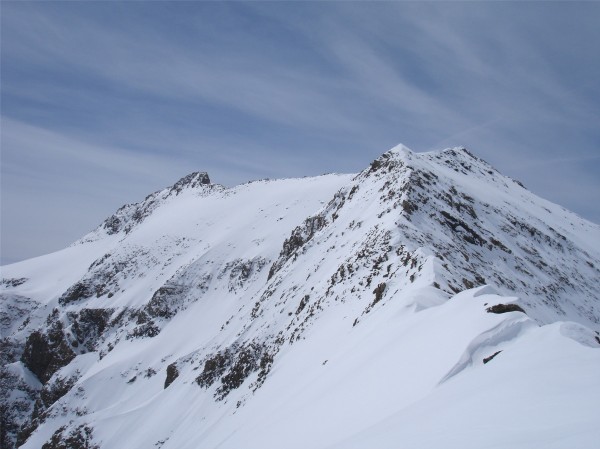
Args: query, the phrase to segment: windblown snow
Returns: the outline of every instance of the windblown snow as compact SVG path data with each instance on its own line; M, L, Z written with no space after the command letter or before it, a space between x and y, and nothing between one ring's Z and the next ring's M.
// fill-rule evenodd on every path
M383 154L359 174L256 181L230 188L211 183L207 173L195 172L138 203L122 207L93 231L62 251L3 267L0 313L1 348L2 448L262 448L533 448L593 448L600 440L600 227L536 196L463 148L416 154L401 145Z

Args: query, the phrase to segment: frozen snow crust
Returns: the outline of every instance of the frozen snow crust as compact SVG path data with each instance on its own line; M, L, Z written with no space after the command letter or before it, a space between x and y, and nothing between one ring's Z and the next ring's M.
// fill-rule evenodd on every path
M531 193L463 148L417 154L400 145L382 155L359 174L253 182L228 189L211 183L207 173L196 172L136 204L126 205L81 240L59 252L3 267L0 312L2 370L0 383L5 429L3 447L44 448L383 448L557 448L594 447L600 439L597 409L600 397L600 227Z

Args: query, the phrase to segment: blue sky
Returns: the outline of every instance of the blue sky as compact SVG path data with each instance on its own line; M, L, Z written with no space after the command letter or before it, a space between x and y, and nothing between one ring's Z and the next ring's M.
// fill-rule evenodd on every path
M600 3L508 3L353 3L37 2L1 2L1 255L3 264L60 249L87 233L123 203L137 201L194 170L207 170L214 182L233 185L257 178L315 175L327 172L357 172L389 148L400 142L419 152L464 145L504 173L520 180L532 191L597 223L600 218Z

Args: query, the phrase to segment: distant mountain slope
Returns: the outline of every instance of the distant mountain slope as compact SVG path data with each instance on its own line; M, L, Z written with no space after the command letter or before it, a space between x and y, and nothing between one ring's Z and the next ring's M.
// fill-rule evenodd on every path
M359 174L254 182L231 188L211 184L207 173L195 172L141 202L123 207L96 229L64 251L3 267L1 299L3 447L57 448L77 441L78 447L240 448L394 447L402 440L410 447L531 447L532 440L549 447L583 447L600 437L592 412L600 397L600 251L600 227L538 197L462 148L419 154L399 146L382 155Z

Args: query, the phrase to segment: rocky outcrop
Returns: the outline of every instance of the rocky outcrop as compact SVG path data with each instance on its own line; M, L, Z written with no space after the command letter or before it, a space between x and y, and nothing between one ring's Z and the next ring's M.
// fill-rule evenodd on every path
M122 232L128 234L134 228L145 220L161 203L172 195L176 196L186 189L199 189L203 187L217 187L210 183L210 178L206 172L194 172L178 180L173 186L147 196L142 202L138 203L125 205L119 209L111 216L106 219L100 227L109 235L116 234Z
M170 189L169 193L177 195L184 189L194 189L206 185L210 185L210 179L207 172L194 172L178 180Z
M269 344L253 341L240 344L235 344L207 357L204 363L202 372L196 379L197 384L203 388L208 388L220 380L220 384L214 392L214 397L218 400L223 400L233 390L241 387L252 374L257 373L256 382L251 386L255 389L261 386L272 366L274 357L278 350L278 343Z
M55 372L75 358L75 354L71 347L65 334L62 321L60 319L58 310L54 309L53 313L48 317L46 330L37 330L31 333L27 338L21 360L26 367L43 383L47 382Z
M80 426L74 427L63 426L56 430L50 439L45 443L43 445L41 449L99 449L99 446L93 442L93 430L88 424L81 424Z

